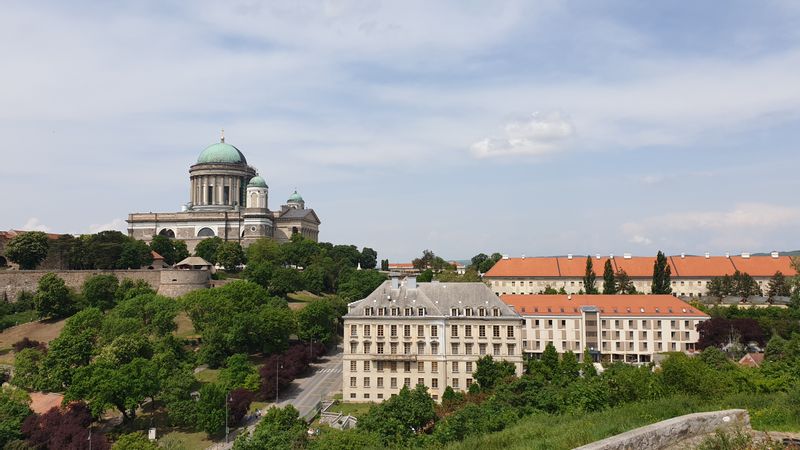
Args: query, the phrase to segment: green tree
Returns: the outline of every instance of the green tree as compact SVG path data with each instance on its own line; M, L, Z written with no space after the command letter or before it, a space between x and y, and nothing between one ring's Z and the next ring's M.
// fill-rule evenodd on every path
M494 361L491 355L486 355L478 360L476 364L476 369L473 374L475 379L480 385L482 390L492 390L498 382L504 379L515 375L515 369L513 364L507 361Z
M341 431L333 429L326 429L321 435L308 442L308 450L344 450L367 449L377 449L383 446L379 436L371 433L362 432L357 430L351 430Z
M14 376L11 381L13 385L29 390L38 390L43 388L45 383L43 378L42 367L45 356L44 351L34 348L27 348L15 354L14 362L15 366Z
M596 275L593 269L593 264L591 256L587 256L586 263L585 274L583 278L584 287L586 294L597 294L596 281Z
M32 413L29 407L30 401L26 392L19 389L2 387L0 390L0 447L5 447L6 444L14 440L20 439L22 436L20 431L22 423Z
M671 268L664 253L659 250L654 263L653 275L651 289L651 294L672 294L671 281Z
M381 261L381 265L380 270L383 271L388 271L389 269L389 261L388 259L384 259L382 260Z
M580 371L580 366L577 359L576 355L571 351L566 351L562 356L560 363L560 373L563 381L569 382L576 379L579 375Z
M45 233L37 231L30 231L18 235L11 239L6 246L5 250L5 254L8 259L18 264L20 269L27 270L35 269L48 255L49 241Z
M721 277L713 277L710 281L707 286L708 295L714 297L719 298L723 298L728 296L732 294L734 290L732 278L727 274Z
M148 265L152 263L153 259L150 247L142 241L129 238L120 245L119 255L113 266L113 268L121 269L137 269ZM104 267L107 268L112 268L112 267Z
M433 280L433 271L430 269L426 269L420 273L417 277L417 281L420 282L429 282Z
M558 354L552 342L548 342L542 355L541 361L545 371L549 373L548 379L554 379L558 374L560 366Z
M298 337L305 341L314 341L326 344L331 342L336 338L337 322L338 318L336 314L337 313L332 304L326 299L318 299L306 304L306 306L295 313L297 324L297 329Z
M107 310L113 308L115 301L115 296L116 292L119 287L119 283L117 279L114 275L101 274L87 278L82 287L82 293L84 298L89 306L97 307L102 310Z
M736 270L732 278L733 286L733 290L736 295L745 299L751 296L762 294L761 290L756 281L747 272L740 272Z
M620 294L628 294L632 295L637 293L633 282L625 271L619 268L615 276L615 291Z
M232 355L226 359L225 366L219 373L218 382L227 393L237 388L244 388L253 391L258 389L260 381L258 372L256 368L245 354L240 353Z
M163 257L166 264L171 265L175 264L177 262L176 257L175 248L171 239L166 236L160 235L154 235L150 243L150 249Z
M386 280L386 276L378 271L372 270L363 270L359 271L353 270L346 270L341 273L339 283L337 289L337 294L346 299L352 301L363 299L372 292L382 283Z
M238 272L238 266L244 263L246 258L244 251L239 243L234 241L228 241L219 245L216 255L216 262L223 266L227 272Z
M34 305L40 318L55 318L67 316L75 310L75 301L74 297L62 279L53 273L47 273L39 281L37 291L34 297Z
M259 450L264 449L289 450L305 448L307 437L307 424L299 417L299 413L293 406L289 405L283 408L270 408L263 417L250 436L246 433L237 438L234 444L234 450Z
M212 264L217 264L217 252L223 240L216 236L213 237L204 239L198 243L195 249L195 255L204 259ZM262 241L258 241L252 245L256 245Z
M377 252L371 248L365 247L361 250L360 260L360 264L362 269L375 269L377 262Z
M48 351L42 363L40 374L42 375L42 389L54 391L61 391L71 384L72 376L77 368L88 365L92 358L103 319L103 314L99 309L90 307L77 313L68 319L61 333L57 338L50 342Z
M370 409L369 413L359 419L358 429L380 436L384 444L392 444L405 447L415 435L422 433L424 429L434 421L436 417L434 401L428 393L425 385L418 385L412 390L404 386L397 395Z
M303 280L299 271L295 269L283 267L277 267L272 270L272 275L269 281L268 290L271 295L283 297L290 293L298 291L303 288Z
M158 450L161 448L157 444L152 442L141 432L133 432L131 433L121 435L112 446L112 450Z
M787 297L791 295L791 289L789 284L785 276L779 271L777 271L770 280L769 283L767 293L768 297L771 299L777 296L785 296Z
M593 377L597 376L597 371L593 363L593 362L588 346L584 348L583 357L580 367L581 372L584 377Z
M616 294L617 292L617 287L616 283L613 269L611 259L607 259L604 265L603 280L603 294L607 295Z
M123 279L115 293L115 299L117 303L121 302L125 300L146 294L155 294L156 292L145 280L133 280L126 278Z
M175 239L172 242L175 254L174 256L175 260L175 263L179 262L186 258L190 256L190 253L187 246L185 241Z

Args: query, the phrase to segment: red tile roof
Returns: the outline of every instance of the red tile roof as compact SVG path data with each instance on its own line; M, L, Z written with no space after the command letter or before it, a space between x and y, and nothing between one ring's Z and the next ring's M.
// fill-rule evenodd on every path
M163 256L158 253L154 251L151 251L151 253L153 260L162 260L164 259Z
M745 258L738 256L727 257L713 256L706 258L702 256L668 256L668 262L673 277L713 277L727 274L732 275L736 270L760 277L768 277L779 271L786 275L794 275L796 271L792 268L790 256L752 256ZM501 259L484 275L489 278L498 277L570 277L575 278L584 276L586 256L576 256L570 259L563 257L542 257ZM645 278L652 277L655 257L616 257L611 261L615 271L624 270L630 277ZM592 257L595 274L602 276L605 258L597 259Z
M600 309L601 315L612 316L659 316L704 317L708 316L689 304L671 295L545 295L521 295L513 294L500 296L501 300L513 308L521 315L556 315L575 316L580 315L582 306L593 306Z
M749 367L759 367L764 360L764 353L748 353L739 360L739 364Z
M393 268L414 268L413 263L390 263L388 266L390 269Z

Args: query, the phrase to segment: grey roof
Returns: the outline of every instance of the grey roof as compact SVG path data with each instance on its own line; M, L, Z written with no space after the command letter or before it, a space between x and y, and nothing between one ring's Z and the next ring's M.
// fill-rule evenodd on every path
M211 266L213 265L201 257L195 256L190 256L179 262L174 265L179 266L188 265L193 266Z
M470 306L474 310L472 318L478 318L477 308L483 307L490 311L495 308L499 309L501 317L520 317L514 310L499 299L485 284L480 282L462 283L442 283L438 282L418 283L415 289L408 289L407 284L403 283L397 288L392 288L392 281L386 281L364 299L349 304L350 311L345 317L360 317L364 315L363 308L367 306L380 307L398 307L402 309L410 307L415 309L421 307L426 308L426 316L450 316L452 307L461 309L459 316L464 317L463 309ZM488 317L492 312L487 312Z
M293 218L300 219L309 218L313 219L317 219L315 212L311 209L302 209L290 208L284 212L280 214L279 218Z

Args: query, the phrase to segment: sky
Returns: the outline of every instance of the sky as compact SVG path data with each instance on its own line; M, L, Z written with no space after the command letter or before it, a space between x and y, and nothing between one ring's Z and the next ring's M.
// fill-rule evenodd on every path
M479 252L524 255L655 253L713 254L797 249L800 220L800 3L795 1L657 2L625 1L252 1L139 1L117 2L10 0L0 7L0 137L0 229L30 229L76 233L125 228L128 212L176 212L188 199L188 168L225 128L226 142L238 147L270 185L270 208L277 210L296 187L322 220L320 240L373 247L381 258L405 262L429 249L448 259L466 259Z

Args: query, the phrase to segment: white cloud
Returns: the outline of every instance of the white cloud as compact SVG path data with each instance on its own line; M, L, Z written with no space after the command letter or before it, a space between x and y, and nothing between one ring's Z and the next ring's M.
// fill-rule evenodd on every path
M652 243L651 239L641 235L636 235L632 236L629 241L629 242L637 244L648 245Z
M30 217L26 222L20 229L24 231L36 231L49 232L51 228L48 226L41 223L39 219L35 217Z
M554 152L564 148L568 139L574 135L575 131L573 126L567 117L558 112L540 113L536 112L526 119L507 123L504 128L504 136L500 138L487 138L474 143L471 147L473 154L478 158L521 155L536 156Z
M91 224L89 227L89 233L99 233L97 232L112 230L125 232L127 227L127 223L121 219L116 218L105 224Z

